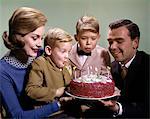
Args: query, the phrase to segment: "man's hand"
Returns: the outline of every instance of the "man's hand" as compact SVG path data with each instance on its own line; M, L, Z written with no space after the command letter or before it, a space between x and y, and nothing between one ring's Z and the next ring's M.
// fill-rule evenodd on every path
M119 105L118 105L116 100L100 100L100 101L103 105L107 107L111 110L115 112L118 112L119 108Z

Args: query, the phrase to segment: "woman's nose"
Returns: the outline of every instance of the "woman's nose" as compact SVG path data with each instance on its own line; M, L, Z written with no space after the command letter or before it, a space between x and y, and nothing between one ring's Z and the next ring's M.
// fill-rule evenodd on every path
M42 41L43 40L39 39L36 45L38 46L36 47L41 47L42 45Z

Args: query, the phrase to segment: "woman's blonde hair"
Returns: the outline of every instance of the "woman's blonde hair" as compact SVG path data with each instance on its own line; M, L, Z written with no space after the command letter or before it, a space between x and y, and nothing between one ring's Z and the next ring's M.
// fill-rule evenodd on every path
M73 37L67 32L62 29L58 28L52 28L50 29L49 29L44 40L44 47L48 45L49 46L53 48L53 46L54 48L56 44L60 42L69 42L73 41Z
M83 31L84 30L89 30L96 33L99 33L99 25L98 21L95 17L91 16L82 16L78 21L76 25L76 31L77 35L78 33Z
M36 9L27 7L23 7L16 9L13 14L9 20L9 34L8 36L6 31L5 31L2 36L6 47L10 49L20 48L24 47L25 43L19 39L16 35L24 36L31 32L33 32L35 30L39 27L44 26L46 24L47 20L46 16L40 11Z

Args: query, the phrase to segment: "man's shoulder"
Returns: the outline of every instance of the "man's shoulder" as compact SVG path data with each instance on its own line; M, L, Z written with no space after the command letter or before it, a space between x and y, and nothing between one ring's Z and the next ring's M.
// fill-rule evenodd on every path
M119 62L118 62L114 60L114 61L111 62L111 68L116 69L120 68L119 67Z
M144 51L137 51L137 55L141 56L142 57L150 58L150 54L149 54Z
M111 65L114 66L119 64L119 62L118 62L114 60L115 61L112 61Z
M145 64L150 63L150 55L147 53L143 51L137 51L136 58L137 61L143 63L147 63Z

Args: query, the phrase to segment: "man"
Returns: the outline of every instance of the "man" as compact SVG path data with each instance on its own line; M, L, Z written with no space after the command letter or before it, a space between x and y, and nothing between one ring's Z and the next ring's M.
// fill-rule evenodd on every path
M149 116L149 82L150 76L149 78L150 55L142 51L138 51L139 42L140 38L140 33L139 29L137 25L131 21L126 19L121 19L110 24L109 26L108 37L107 39L109 43L109 50L115 60L112 64L112 69L111 67L113 78L117 87L121 90L121 95L118 101L118 102L111 101L103 102L105 106L107 106L112 110L115 112L115 116L126 117L144 118L148 118ZM120 67L125 66L127 70L125 71ZM124 74L121 73L124 71Z

